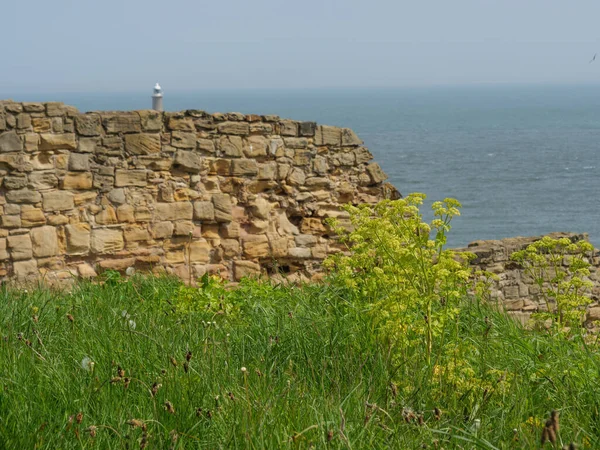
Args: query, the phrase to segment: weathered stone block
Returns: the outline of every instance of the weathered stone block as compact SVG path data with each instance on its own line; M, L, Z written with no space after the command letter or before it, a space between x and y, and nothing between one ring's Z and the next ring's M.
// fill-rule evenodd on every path
M26 227L33 227L43 225L47 222L44 214L42 210L38 208L32 208L30 209L26 209L21 212L21 226Z
M302 259L306 259L311 257L311 252L310 248L304 248L296 247L294 248L290 248L288 251L290 257L295 258Z
M244 148L244 152L246 157L250 158L254 158L268 155L267 154L268 142L266 138L262 136L250 136L247 140L247 144Z
M77 148L77 144L73 133L64 133L62 134L41 134L40 139L39 150L73 150Z
M116 187L134 186L142 187L147 185L147 171L143 169L141 170L136 170L116 169L115 184Z
M89 253L90 247L90 238L91 234L89 225L84 223L77 223L79 224L67 225L65 228L66 235L67 253L71 255L84 255Z
M102 121L105 128L108 133L132 133L141 132L141 124L140 115L133 113L119 112L121 113L109 114L102 114Z
M192 149L196 149L196 134L189 132L173 131L171 139L171 145L176 148Z
M378 163L374 162L374 163L369 164L366 169L366 170L370 177L373 184L379 183L387 179L387 175L385 174L381 168Z
M238 240L234 239L222 239L221 242L221 247L223 251L223 256L226 258L233 258L239 255L240 251L240 244Z
M113 225L118 223L118 221L115 210L110 206L104 206L101 211L96 214L95 219L96 224L101 225Z
M145 227L133 226L134 227L129 227L124 230L124 237L126 242L133 242L146 241L150 240L150 235L148 231Z
M1 240L0 238L0 260L5 260L9 258L9 254L7 250L7 242L6 238L2 238Z
M212 201L198 201L194 203L194 220L206 221L211 222L215 220L215 211L214 206Z
M91 251L96 254L105 254L114 253L123 249L124 247L123 235L121 230L109 229L93 229L91 236Z
M2 224L2 228L10 229L11 228L19 228L22 226L21 219L20 215L13 215L5 214L0 216L0 223Z
M358 146L363 144L363 141L357 136L353 130L348 128L344 128L343 130L342 128L342 145L345 146Z
M169 238L173 235L174 227L173 223L168 221L163 221L161 222L156 222L151 225L151 232L154 239L165 239Z
M0 134L0 152L8 152L21 151L23 148L23 142L17 133L13 130Z
M186 118L173 116L168 119L168 129L175 131L187 131L191 132L195 130L194 124L191 118Z
M210 257L211 247L209 243L205 241L195 241L190 244L190 262L197 262L206 263L210 262Z
M214 194L212 197L212 201L214 206L215 220L218 222L230 222L232 219L232 213L231 215L232 205L231 200L229 194Z
M198 172L202 169L203 165L203 158L197 153L192 151L178 150L176 153L174 161L174 165L179 167L186 171L194 173Z
M89 159L89 155L82 153L69 153L69 161L68 166L70 171L88 171L90 168Z
M34 190L24 189L20 189L18 190L11 190L6 192L6 198L9 202L16 203L29 203L31 204L40 202L42 199L40 193Z
M97 114L89 113L91 114L82 114L75 116L75 126L77 131L79 135L86 136L97 136L101 135L102 131L101 121L101 117Z
M11 258L16 261L21 260L26 260L31 258L33 254L31 238L29 234L24 234L20 235L14 235L8 236L7 240L9 251L10 249Z
M230 222L228 223L221 224L220 229L220 234L223 238L227 238L236 239L240 237L240 227L239 223L235 222Z
M128 153L134 155L150 155L160 153L161 147L160 135L154 134L140 133L142 134L129 134L125 136L125 148Z
M258 164L256 160L252 159L237 159L232 161L231 172L232 176L254 176L258 174Z
M84 190L92 188L93 182L93 177L91 172L70 172L65 175L62 184L64 189Z
M250 210L253 216L261 219L265 219L265 220L269 218L271 209L271 205L269 201L262 197L258 197L250 206Z
M293 186L301 186L305 184L306 178L305 172L298 168L293 168L290 174L288 175L287 180L288 183Z
M52 131L52 123L51 119L45 118L33 118L32 121L33 131L37 133L47 133Z
M245 122L225 122L219 124L217 128L219 133L223 134L242 135L249 135L249 124Z
M209 153L214 154L216 150L214 142L210 139L206 139L201 138L197 139L197 149L200 151Z
M17 128L21 130L25 129L30 128L32 124L31 117L29 114L26 114L22 113L17 116Z
M43 226L41 227L33 228L31 231L31 236L33 255L36 257L47 257L57 255L59 251L56 228L52 226Z
M156 203L154 213L155 220L166 220L170 221L181 220L192 220L193 216L193 207L191 202L175 202L173 203Z
M36 260L30 260L26 261L20 261L14 262L13 267L14 274L17 279L21 280L30 279L34 279L38 277L39 273Z
M283 136L298 136L298 123L294 121L288 120L284 120L279 123L280 130L280 134Z
M74 196L72 193L63 191L54 191L52 192L48 192L43 194L43 207L44 211L59 211L73 209L74 207Z
M299 125L300 129L299 132L300 136L304 136L311 137L315 135L316 129L316 123L314 122L301 122Z
M157 132L161 131L162 127L162 117L163 113L152 110L141 110L137 112L140 117L142 129L145 131L153 132Z
M270 249L267 236L265 235L247 235L242 239L244 256L252 259L266 257L270 255Z
M237 282L244 278L249 277L254 277L259 276L261 272L261 268L259 264L249 261L242 260L238 260L234 262L234 277Z
M237 136L221 136L219 143L219 148L222 154L226 155L225 156L238 158L243 156L243 142L241 138Z
M15 190L25 188L27 185L27 178L25 174L17 174L13 175L4 177L3 182L3 186L8 190Z
M315 145L322 145L341 146L341 129L336 127L328 126L318 126L316 131L315 138Z

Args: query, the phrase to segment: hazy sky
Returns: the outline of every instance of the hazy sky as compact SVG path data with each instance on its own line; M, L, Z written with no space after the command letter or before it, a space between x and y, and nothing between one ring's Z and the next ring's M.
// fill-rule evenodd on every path
M302 1L228 0L14 0L1 3L3 48L0 66L0 92L113 91L148 89L158 80L168 90L223 88L379 87L432 84L510 83L564 83L600 81L600 55L594 64L587 63L600 48L600 0L306 0Z

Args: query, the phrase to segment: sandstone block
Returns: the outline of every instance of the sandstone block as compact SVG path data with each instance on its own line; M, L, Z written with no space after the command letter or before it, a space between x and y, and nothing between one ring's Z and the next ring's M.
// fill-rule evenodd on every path
M2 238L1 240L0 238L0 260L5 260L9 258L9 254L7 250L7 240L6 238Z
M67 253L71 255L84 255L89 253L90 247L90 238L91 234L89 225L84 223L77 223L79 224L68 225L65 227L67 248Z
M280 129L280 134L283 136L297 136L298 134L298 123L294 121L288 120L282 120L284 121L280 121L279 125Z
M100 145L100 141L99 138L80 138L79 141L78 151L80 152L87 153L94 153L96 152L96 148Z
M57 255L59 251L56 228L52 226L43 226L41 227L33 228L31 232L31 237L33 253L34 257L47 257Z
M249 277L255 277L260 275L261 271L260 265L251 261L239 260L234 261L234 277L237 282L244 278Z
M121 271L121 272L126 270L130 267L133 267L135 263L135 258L121 258L115 259L103 260L99 262L99 266L104 269L108 269L112 270Z
M93 173L93 187L101 192L108 192L112 190L115 184L115 177L111 175L104 175L97 173ZM127 181L127 177L123 177L123 181Z
M205 241L195 241L190 244L190 262L199 262L206 263L210 262L210 257L211 247L209 243Z
M33 227L43 225L45 225L46 219L44 214L42 210L38 208L30 208L32 209L23 210L21 213L21 226L26 227Z
M43 207L44 211L59 211L73 209L74 205L73 193L62 191L54 191L52 192L48 192L43 194Z
M237 136L221 136L219 143L219 149L225 156L238 158L243 156L243 142L241 138Z
M51 119L45 118L33 118L32 121L33 131L37 133L47 133L52 131L52 123Z
M157 132L161 131L162 127L162 117L163 113L152 110L141 110L137 112L140 117L142 129L145 131L153 132Z
M290 257L294 258L303 259L307 259L311 257L311 252L310 248L293 247L295 248L290 248L288 251Z
M196 134L189 132L173 131L171 139L171 145L176 148L192 149L196 149Z
M244 152L246 157L250 158L254 158L267 155L268 142L266 138L262 136L250 136L247 140L247 144L244 148Z
M40 139L39 150L73 150L77 148L77 144L73 133L64 133L62 134L41 134Z
M271 254L272 258L284 258L288 256L289 241L287 237L280 237L276 233L272 233L268 235Z
M266 235L247 235L242 239L243 246L243 250L244 256L251 259L267 257L270 255L270 249L268 239Z
M156 203L154 213L155 220L166 220L170 221L181 220L192 220L193 216L193 206L191 202L175 202L173 203Z
M318 126L316 130L315 137L315 145L322 145L341 146L341 129L336 127L328 126Z
M258 197L250 206L250 210L252 214L256 217L260 219L265 219L265 220L269 218L271 209L271 205L269 201L262 197Z
M191 221L178 221L174 223L174 235L179 236L189 236L193 235L195 228L195 224Z
M39 274L36 260L29 260L27 261L20 261L14 262L13 267L14 273L17 279L21 280L38 278Z
M197 139L197 149L200 151L209 153L214 154L216 150L214 142L210 139L206 139L201 138Z
M16 261L21 260L26 260L31 258L33 254L31 238L29 234L23 234L19 235L12 235L8 236L7 241L9 250L11 254L11 258Z
M65 105L61 102L49 102L47 103L46 104L46 112L49 117L53 117L65 115L66 109Z
M214 194L212 197L213 207L214 205L215 220L218 222L230 222L232 219L232 205L230 197L228 194Z
M26 175L15 174L14 176L8 176L4 177L3 182L4 187L8 190L15 190L25 188L27 185L27 179Z
M249 124L245 122L224 122L219 124L217 128L219 133L223 134L242 135L249 135Z
M20 189L16 190L6 191L6 198L9 202L16 203L37 203L41 201L42 197L39 192L34 190L24 189Z
M240 227L239 223L235 222L231 222L227 223L221 224L220 229L220 235L224 238L236 239L240 237Z
M304 136L311 137L315 135L316 129L316 123L314 122L302 122L298 125L300 126L300 130L299 135Z
M298 168L293 168L290 174L288 175L287 180L288 183L293 186L301 186L305 184L306 178L305 172Z
M123 235L121 230L109 229L93 229L91 236L91 251L96 254L105 254L114 253L123 249L124 247Z
M306 149L308 146L308 139L303 137L299 138L294 138L288 137L290 138L284 138L285 145L287 148L296 149Z
M258 174L258 165L256 160L252 159L238 159L232 161L232 165L231 174L234 176L254 176Z
M194 203L194 220L207 221L211 222L215 220L215 213L214 206L212 201L198 201Z
M115 187L135 186L142 187L147 185L147 171L134 169L135 170L117 169L115 179Z
M5 214L0 216L0 223L2 224L2 228L20 228L22 225L22 223L20 215L13 215Z
M101 211L96 214L95 219L96 224L101 225L111 225L119 223L117 217L115 210L110 206L104 206Z
M86 263L82 263L77 266L77 269L80 277L85 278L94 278L98 275L94 269L90 264Z
M23 148L23 143L21 139L17 133L13 130L0 134L0 152L8 152L21 151Z
M119 222L135 222L134 207L128 204L123 204L118 207L116 213L117 213L117 217Z
M374 162L374 163L369 164L366 169L366 170L370 177L373 184L379 183L387 179L387 175L385 174L381 168L378 163Z
M107 196L109 200L113 203L120 205L126 203L126 200L125 189L121 188L119 189L114 189L109 192Z
M129 227L124 230L124 237L126 242L133 242L146 241L150 240L150 235L148 231L145 227L133 226L134 227Z
M367 148L364 147L360 147L354 150L355 158L357 164L362 164L367 163L374 158L373 157L373 156Z
M240 244L238 240L234 239L223 239L221 242L221 247L223 251L224 258L232 258L238 256L240 252Z
M189 132L195 131L194 122L189 118L184 118L175 116L171 116L168 121L168 129L176 131L191 131Z
M154 222L151 226L151 232L154 239L168 239L173 235L174 227L173 223L168 221L163 221L159 222Z
M93 177L91 172L68 172L63 180L63 189L85 190L92 188L93 182Z
M119 112L121 113L109 114L102 114L102 121L105 128L108 133L137 133L141 132L141 122L139 114L135 113Z
M23 102L23 110L26 112L33 112L37 113L41 112L45 112L45 108L43 104L38 102Z
M275 180L277 177L277 163L273 161L264 163L258 164L258 169L257 180Z
M89 159L89 155L82 153L70 153L68 166L70 171L88 171L90 168Z
M134 155L151 155L160 153L161 147L160 135L154 134L141 133L139 134L129 134L125 136L125 148L127 153Z
M101 123L101 119L99 115L91 113L92 114L84 114L76 115L74 119L76 129L79 135L84 136L97 136L101 135L102 131Z
M203 168L203 158L197 153L192 151L178 150L175 156L174 163L177 166L188 172L197 173Z
M355 134L353 130L348 128L343 128L342 131L341 135L342 139L342 145L345 146L358 146L363 144L363 141Z
M53 171L51 172L32 172L29 176L29 180L28 187L33 190L43 190L55 188L58 186L58 179Z

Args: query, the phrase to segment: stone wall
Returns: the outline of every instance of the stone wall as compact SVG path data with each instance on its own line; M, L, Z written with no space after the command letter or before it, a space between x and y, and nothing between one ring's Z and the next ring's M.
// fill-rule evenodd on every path
M519 264L511 260L512 253L524 249L533 242L539 240L542 236L535 237L517 237L500 240L478 241L473 242L467 247L456 251L469 251L477 256L471 263L474 270L484 270L494 274L499 278L492 284L491 298L508 311L513 316L526 323L533 312L545 310L546 306L540 292L540 288L525 272ZM600 296L600 252L596 249L590 261L592 268L590 279L594 284L591 294L593 302L588 311L588 321L600 320L600 308L599 304ZM587 234L565 233L552 233L548 236L555 238L567 237L574 242L581 240L588 240Z
M292 278L312 277L326 255L339 250L323 220L329 217L347 218L340 206L346 203L371 203L400 196L376 162L371 162L372 155L352 130L288 120L271 115L213 114L193 110L176 113L159 113L152 111L79 113L75 108L58 103L21 103L0 101L0 280L44 280L50 283L68 283L77 276L90 277L105 269L125 271L130 268L175 274L188 281L209 272L234 280L263 271L288 273Z

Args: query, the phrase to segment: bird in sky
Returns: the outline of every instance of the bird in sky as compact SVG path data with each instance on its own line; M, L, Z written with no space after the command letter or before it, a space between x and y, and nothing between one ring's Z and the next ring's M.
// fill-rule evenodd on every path
M597 53L596 54L595 53L593 57L589 62L590 64L596 60Z

